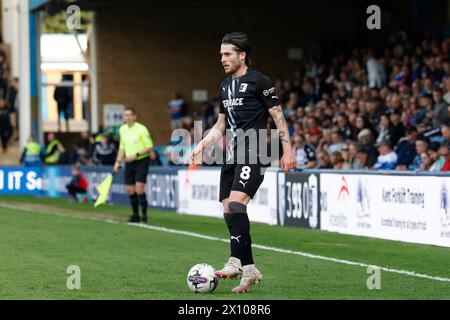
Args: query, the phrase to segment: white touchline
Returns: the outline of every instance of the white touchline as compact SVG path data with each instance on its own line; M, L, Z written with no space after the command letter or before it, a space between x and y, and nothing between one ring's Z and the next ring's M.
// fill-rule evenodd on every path
M316 259L354 266L378 268L383 271L387 272L400 274L414 277L427 279L444 282L450 282L450 278L438 276L433 276L425 274L417 273L413 271L405 270L401 270L363 263L317 255L304 252L285 249L256 244L252 244L252 247L264 250L301 256ZM33 209L10 204L0 203L0 207L19 210L36 213L50 214L80 219L98 221L116 224L120 224L154 230L169 233L183 235L203 239L228 243L230 240L187 231L155 226L135 223L124 223L112 220L107 220L89 217L79 217L57 212L49 213L45 211L37 209Z

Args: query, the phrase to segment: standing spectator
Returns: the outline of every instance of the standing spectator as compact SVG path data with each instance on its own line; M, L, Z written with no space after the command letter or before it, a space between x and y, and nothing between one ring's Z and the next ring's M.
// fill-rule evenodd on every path
M6 93L6 99L8 107L10 111L11 121L11 123L13 127L13 132L16 138L18 138L18 122L17 117L19 105L19 101L18 96L19 85L18 78L14 78Z
M366 51L365 59L368 72L369 86L371 88L381 88L385 83L386 79L386 75L384 69L380 63L374 58L372 50L370 50L370 49Z
M42 159L42 146L33 139L33 137L30 137L25 145L20 159L20 163L24 166L38 166L42 164L41 157Z
M61 133L61 113L63 113L66 124L66 132L69 132L69 116L70 118L69 112L71 107L73 103L73 93L71 88L66 86L66 84L59 84L55 89L53 96L57 104L58 116L58 129ZM70 79L70 75L62 75L62 82L69 81Z
M375 169L380 170L394 170L397 162L397 156L395 152L393 151L390 140L385 140L380 143L378 147L379 155L377 159L377 161L374 167Z
M168 104L168 110L170 114L171 120L171 124L172 130L174 130L182 127L183 123L184 114L184 110L183 109L185 105L185 101L184 100L179 93L173 92L172 95L172 99Z
M295 156L296 162L296 167L303 169L310 169L316 167L317 161L315 150L311 145L305 143L303 135L295 135L294 138L293 152Z
M4 153L6 153L8 146L9 139L10 139L13 133L13 128L11 122L10 116L10 112L6 105L6 101L4 99L0 98L0 135L1 145Z
M115 160L117 156L117 148L115 143L111 139L111 135L103 135L100 142L95 143L92 154L92 160L95 164L106 165L114 165Z
M45 164L57 164L61 162L62 156L65 151L65 149L60 141L56 139L55 134L53 133L48 133L47 138L48 142L45 150L44 161Z

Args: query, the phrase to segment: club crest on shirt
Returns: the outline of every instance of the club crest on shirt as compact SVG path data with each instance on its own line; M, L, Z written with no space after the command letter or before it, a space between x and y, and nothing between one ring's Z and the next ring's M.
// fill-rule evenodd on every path
M240 85L239 92L245 92L248 86L248 85L247 83L243 83Z

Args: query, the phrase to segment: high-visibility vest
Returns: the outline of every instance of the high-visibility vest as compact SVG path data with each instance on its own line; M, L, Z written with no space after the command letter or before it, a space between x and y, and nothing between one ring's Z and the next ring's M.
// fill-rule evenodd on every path
M33 162L38 162L40 161L41 145L33 141L31 141L26 143L25 148L25 153L24 162L30 163Z
M58 162L59 161L60 153L58 148L56 148L55 152L54 152L51 154L46 156L44 160L46 164L54 164ZM59 141L55 139L49 143L46 149L46 154L48 154L52 148L60 143Z

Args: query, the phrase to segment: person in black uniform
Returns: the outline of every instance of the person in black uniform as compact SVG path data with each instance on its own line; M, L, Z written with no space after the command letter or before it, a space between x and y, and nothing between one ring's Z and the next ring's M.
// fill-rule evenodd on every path
M267 129L268 115L272 115L279 133L283 154L280 161L280 165L285 172L295 168L295 160L291 147L288 129L273 82L265 75L255 70L249 68L252 47L247 35L241 32L235 32L225 35L222 40L220 52L221 60L225 73L229 75L220 85L220 112L217 122L207 135L197 146L191 154L191 162L195 164L201 164L204 150L223 137L225 130L227 135L226 161L221 170L219 201L223 202L224 210L224 218L230 233L230 243L231 255L223 269L216 272L217 277L228 279L242 276L240 284L231 291L238 293L250 291L251 286L263 279L261 274L254 264L251 247L250 224L247 213L247 204L254 195L263 181L265 168L271 164L263 160L261 151L257 146L263 145L259 141L267 137L257 135L259 131ZM257 132L253 136L248 132Z

